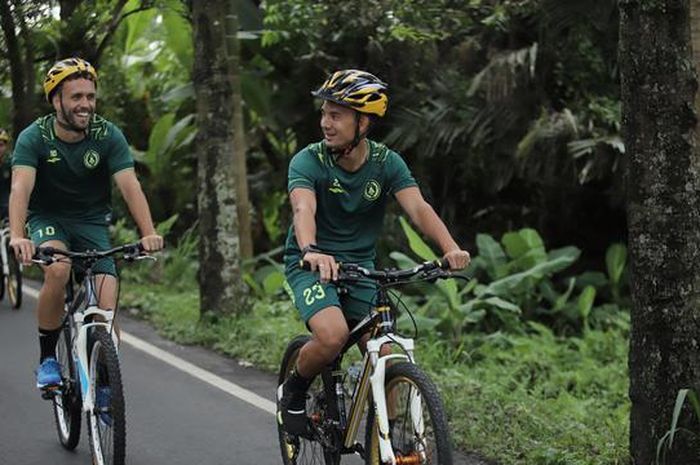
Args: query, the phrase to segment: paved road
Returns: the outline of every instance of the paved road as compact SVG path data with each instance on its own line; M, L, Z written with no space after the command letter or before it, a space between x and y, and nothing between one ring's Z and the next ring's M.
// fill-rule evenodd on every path
M160 465L234 464L279 465L280 461L273 414L239 399L127 344L121 343L121 358L127 409L127 463L134 465ZM65 451L57 442L50 403L42 400L34 387L34 370L38 355L35 319L33 313L34 299L25 294L25 305L21 311L10 311L6 300L0 303L0 465L77 464L91 464L85 427L76 452ZM124 319L122 326L126 332L155 344L206 369L215 370L219 376L272 400L275 382L271 376L237 366L235 362L201 350L179 347L161 340L142 324Z

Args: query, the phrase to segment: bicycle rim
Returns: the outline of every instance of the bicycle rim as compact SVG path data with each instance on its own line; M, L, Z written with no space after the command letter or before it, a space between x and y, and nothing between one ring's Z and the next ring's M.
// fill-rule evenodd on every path
M278 423L278 433L282 457L284 465L337 465L340 461L340 453L325 448L319 441L288 435ZM326 404L323 383L320 375L318 375L308 390L307 403L307 413L314 423L322 429L326 416ZM280 385L285 381L295 366L300 349L310 338L306 336L301 336L294 339L288 346L283 359L278 379Z
M79 382L71 355L70 330L65 326L59 336L56 348L57 359L61 366L63 387L55 391L52 403L57 431L60 443L67 449L71 450L76 447L80 439L81 417L81 403L79 387Z
M389 435L397 463L404 465L424 465L428 464L445 465L452 465L452 455L444 408L436 388L426 375L417 367L410 363L398 363L386 368L385 387L390 425ZM378 428L374 409L370 408L368 414L366 441L366 463L372 465L382 465L378 437Z
M124 400L118 356L111 338L103 328L95 328L92 334L92 348L89 359L90 389L94 400L99 389L109 388L109 401L101 408L96 404L92 411L87 412L88 424L88 433L94 465L123 465L125 457L125 423Z
M7 277L7 290L8 298L12 307L15 309L20 309L22 302L22 278L20 265L11 249L7 251L9 266L9 274Z

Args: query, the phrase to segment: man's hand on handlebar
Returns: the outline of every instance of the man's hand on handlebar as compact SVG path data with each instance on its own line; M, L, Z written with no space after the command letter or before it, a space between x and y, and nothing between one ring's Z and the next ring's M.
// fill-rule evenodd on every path
M469 264L471 259L470 255L467 251L463 250L455 250L448 252L444 255L443 260L447 261L449 265L450 270L454 271L459 270L466 268Z
M32 265L32 258L34 255L36 248L33 242L27 238L19 237L12 237L9 244L14 251L15 255L22 264L27 265Z
M329 282L330 280L337 281L338 277L338 265L333 256L314 252L308 252L303 256L303 260L309 264L311 271L318 271L321 282Z

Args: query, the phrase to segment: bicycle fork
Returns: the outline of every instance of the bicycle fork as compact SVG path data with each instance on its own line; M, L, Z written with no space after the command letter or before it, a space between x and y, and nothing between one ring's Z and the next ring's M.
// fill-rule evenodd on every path
M94 394L90 389L90 382L91 376L89 368L90 355L88 352L88 345L89 341L88 332L91 327L104 327L109 334L111 334L115 349L117 346L118 340L115 333L112 331L113 311L106 311L101 309L96 306L89 306L83 311L76 311L73 316L76 325L77 339L73 346L73 358L77 368L80 385L83 407L83 411L88 412L94 410ZM94 316L100 315L104 321L94 321ZM86 319L90 322L85 323Z
M382 463L398 464L391 443L387 401L385 387L385 381L386 365L389 360L399 359L414 363L413 354L414 344L412 339L404 338L395 335L390 334L367 341L367 351L370 358L370 362L374 368L370 378L378 432L378 440L381 459ZM424 434L424 426L422 418L422 405L417 390L411 390L410 405L411 419L417 438L421 444ZM379 356L380 349L384 343L396 343L404 349L407 354L394 354Z

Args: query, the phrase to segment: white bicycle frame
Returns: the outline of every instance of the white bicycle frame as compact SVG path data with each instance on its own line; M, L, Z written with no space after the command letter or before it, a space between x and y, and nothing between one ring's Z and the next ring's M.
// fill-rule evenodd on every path
M92 279L85 277L85 283L86 301L84 310L76 309L73 315L74 326L71 331L72 335L72 355L78 374L82 398L82 411L91 412L94 408L94 393L90 388L91 380L96 374L90 372L89 365L88 342L88 330L92 327L104 327L112 337L114 347L118 348L118 340L116 334L112 331L113 325L114 312L110 310L103 310L97 306L97 296ZM102 316L103 321L95 321L93 316ZM94 320L89 323L85 323L85 319ZM74 338L73 330L78 335Z
M362 373L352 398L348 429L345 436L345 446L349 447L354 443L359 425L359 418L363 407L367 396L368 382L371 386L377 421L379 447L382 463L396 464L396 458L390 441L388 413L386 400L385 383L386 364L390 360L400 359L415 364L414 351L414 339L406 338L390 333L382 336L368 340L366 353L364 357ZM419 443L421 444L425 432L424 427L422 407L420 400L420 393L416 390L412 390L410 403L411 419ZM388 343L399 345L403 350L401 354L380 355L381 346ZM419 450L421 459L425 460L425 450ZM363 326L362 321L357 327Z

